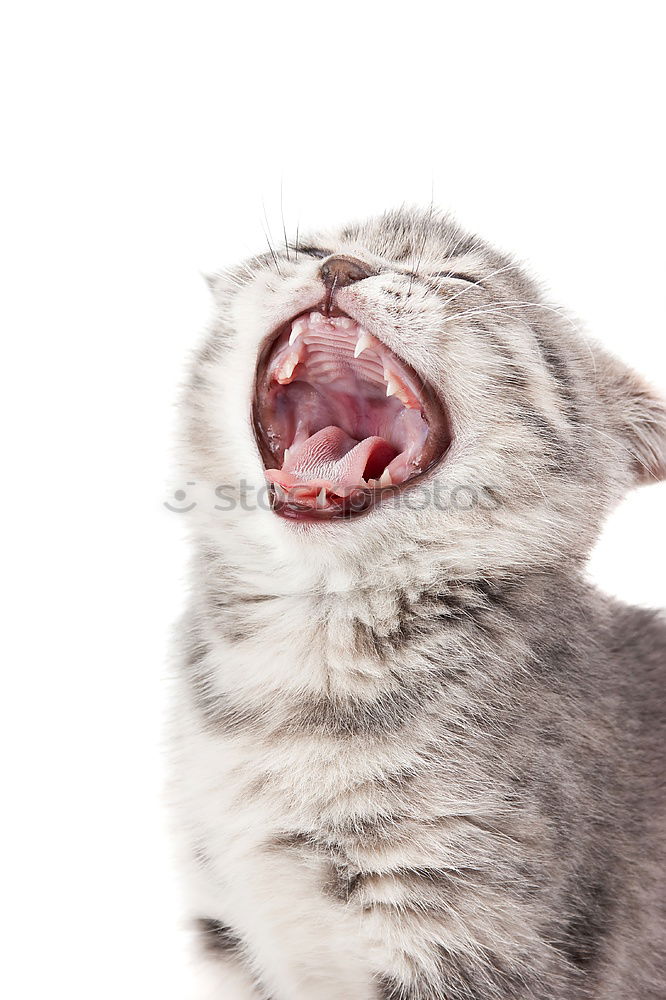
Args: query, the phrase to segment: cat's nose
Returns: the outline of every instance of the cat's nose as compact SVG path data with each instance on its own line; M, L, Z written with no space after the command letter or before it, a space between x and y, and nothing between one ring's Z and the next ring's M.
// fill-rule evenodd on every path
M353 257L344 255L336 255L327 259L320 267L320 276L326 288L340 288L355 283L371 276L374 272L367 266Z

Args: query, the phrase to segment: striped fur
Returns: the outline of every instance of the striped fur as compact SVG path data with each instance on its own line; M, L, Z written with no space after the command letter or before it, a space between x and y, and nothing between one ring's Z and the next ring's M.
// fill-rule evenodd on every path
M243 481L250 497L262 488L263 472L248 418L258 346L273 328L318 298L318 261L332 251L353 253L379 273L339 292L339 299L369 312L384 341L440 389L454 425L454 446L433 479L413 487L409 507L389 500L354 522L317 526L317 537L261 508L220 511L201 503L193 513L192 596L178 641L178 688L172 730L172 798L191 917L202 931L207 996L293 1000L657 1000L666 994L663 770L664 766L666 625L659 615L620 606L592 589L583 577L585 560L608 512L632 486L665 476L666 416L662 405L636 376L584 337L513 262L433 213L401 212L332 233L212 279L217 315L185 392L183 466L186 478L209 490ZM474 502L450 503L453 488ZM445 277L464 271L468 284Z

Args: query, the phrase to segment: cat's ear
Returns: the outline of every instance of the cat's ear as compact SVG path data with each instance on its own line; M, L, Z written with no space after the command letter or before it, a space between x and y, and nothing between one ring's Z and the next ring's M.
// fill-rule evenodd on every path
M215 298L217 289L220 278L219 275L214 273L212 274L201 272L201 276L207 285L211 293Z
M666 480L666 401L636 373L617 359L604 353L597 356L597 384L603 399L605 412L610 418L612 430L626 453L636 485Z
M201 276L205 282L213 301L214 305L218 307L222 305L228 300L232 286L232 282L228 274L221 272L200 272Z

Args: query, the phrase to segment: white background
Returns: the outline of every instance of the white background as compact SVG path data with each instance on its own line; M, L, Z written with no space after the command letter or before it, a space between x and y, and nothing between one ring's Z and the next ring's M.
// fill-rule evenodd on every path
M186 993L178 908L160 802L167 642L184 597L182 520L166 511L176 392L186 357L208 320L208 292L200 275L264 247L263 206L277 239L281 186L287 227L294 231L412 201L453 209L461 221L529 262L557 299L583 319L587 329L666 389L663 288L666 269L663 127L664 75L659 3L562 3L286 3L267 6L195 2L15 3L2 28L3 117L2 214L4 503L2 561L6 576L2 699L2 903L6 918L0 991L7 998L184 998ZM593 562L594 575L610 591L643 604L664 604L664 485L635 493L613 519Z

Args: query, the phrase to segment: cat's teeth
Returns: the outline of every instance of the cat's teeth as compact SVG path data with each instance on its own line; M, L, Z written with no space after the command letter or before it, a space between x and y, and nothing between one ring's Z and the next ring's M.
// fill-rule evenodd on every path
M288 355L280 367L276 374L277 381L281 384L288 384L292 377L295 368L299 362L300 358L299 353L295 351Z
M289 459L290 452L289 448L285 448L284 453L283 461L283 465L287 463Z
M354 358L358 358L364 350L372 346L373 338L368 332L361 328L354 352Z
M336 321L337 325L345 329L350 329L356 325L355 321L348 317L339 317Z
M292 346L303 331L306 327L306 323L303 319L299 319L293 323L291 333L289 339L289 345Z
M274 481L273 487L276 497L278 501L283 502L287 496L287 493L282 486L278 483Z
M400 381L399 377L386 368L384 368L384 378L387 384L386 397L395 396L408 408L412 408L416 405L415 401L410 398L409 392L405 385Z
M324 322L325 319L321 312L314 311L310 314L309 319L311 324L318 325Z
M327 496L326 489L323 485L316 499L316 507L321 508L325 507L327 503Z
M379 486L383 488L384 487L392 486L393 484L391 476L387 467L382 474L379 480Z

